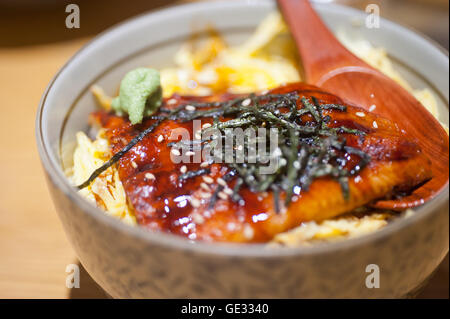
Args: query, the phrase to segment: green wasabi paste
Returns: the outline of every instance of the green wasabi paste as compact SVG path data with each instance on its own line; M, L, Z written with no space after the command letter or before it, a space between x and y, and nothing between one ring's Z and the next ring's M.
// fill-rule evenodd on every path
M113 99L111 105L113 110L120 115L127 113L130 121L133 124L141 123L144 117L152 114L156 112L162 103L162 90L160 80L160 75L157 70L148 68L141 67L128 72L122 80L120 85L119 96Z

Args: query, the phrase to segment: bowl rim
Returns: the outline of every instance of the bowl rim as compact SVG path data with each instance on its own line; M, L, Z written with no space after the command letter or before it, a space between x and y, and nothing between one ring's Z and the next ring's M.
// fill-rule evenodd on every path
M274 4L271 0L257 1L236 1L218 0L220 1L189 3L162 7L127 19L111 27L100 33L83 46L59 69L46 88L40 100L37 112L35 126L36 140L41 161L47 176L47 183L52 183L66 196L79 207L82 212L102 223L127 236L131 236L144 241L174 249L187 250L199 253L223 256L271 258L286 256L298 256L313 255L340 251L364 245L370 242L380 241L403 229L410 227L447 206L448 208L449 188L448 184L433 200L418 208L412 216L395 221L380 229L369 234L334 242L320 243L308 246L269 248L267 243L259 244L200 242L193 242L179 236L162 232L152 232L139 227L129 225L116 218L109 216L102 210L79 195L62 171L50 158L48 146L45 142L42 131L43 127L42 118L46 104L46 99L55 82L58 81L60 75L72 61L88 48L95 44L97 40L105 35L126 27L136 20L159 14L169 14L179 10L194 10L199 7L206 7L210 10L217 10L224 5L240 7L238 9L251 6ZM435 49L448 58L448 52L436 42L423 34L382 17L381 22L390 24L411 35L425 39ZM335 4L325 4L337 9L360 14L362 11L346 6ZM314 6L321 6L319 3Z

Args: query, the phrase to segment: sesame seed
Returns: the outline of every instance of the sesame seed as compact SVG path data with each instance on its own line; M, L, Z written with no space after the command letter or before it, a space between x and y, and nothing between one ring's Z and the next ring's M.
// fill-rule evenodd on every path
M375 96L373 93L369 96L372 98L376 97Z
M180 168L180 172L183 174L187 172L187 167L188 166L184 165Z
M218 193L218 197L219 197L224 200L227 200L228 199L228 195L222 191Z
M189 239L192 240L196 240L197 236L197 234L195 233L190 233L188 236Z
M206 162L202 162L200 165L200 167L204 168L209 166L209 163L205 161Z
M177 103L177 100L172 98L173 99L169 99L167 102L167 104L172 105Z
M374 122L372 124L374 128L378 128L378 125L376 121L372 121Z
M201 183L200 186L202 188L207 191L210 191L210 187L206 184L205 183Z
M218 179L217 177L217 183L223 186L226 186L227 185L226 181L219 177Z
M188 111L194 111L197 109L192 105L188 105L184 108Z
M201 204L200 200L197 199L193 197L190 197L189 202L190 200L191 205L195 208L199 207Z
M248 225L247 224L244 228L243 233L246 239L252 239L254 235L254 231L252 227Z
M203 180L205 183L212 184L214 181L211 177L205 176L203 176Z
M138 166L134 161L131 161L131 163L132 167L136 169Z
M192 219L196 224L200 224L204 223L205 220L203 216L197 213L195 213L192 215Z
M374 104L369 107L369 111L372 112L376 109L376 105Z
M244 100L242 100L244 101L240 104L245 107L250 105L251 104L251 100L252 99L248 98Z
M181 154L179 150L172 148L171 151L172 154L176 156L180 156Z
M164 139L163 135L159 135L157 140L160 144Z
M154 180L156 179L154 175L151 173L146 173L145 176L146 179L149 180Z
M363 112L356 112L355 115L359 117L365 117L365 113Z
M233 193L233 190L227 187L228 188L226 188L222 191L228 195L233 195L234 191Z
M206 123L202 125L203 130L204 129L208 128L212 126L210 123Z
M211 193L208 193L200 192L198 193L201 198L206 199L210 198L212 196Z

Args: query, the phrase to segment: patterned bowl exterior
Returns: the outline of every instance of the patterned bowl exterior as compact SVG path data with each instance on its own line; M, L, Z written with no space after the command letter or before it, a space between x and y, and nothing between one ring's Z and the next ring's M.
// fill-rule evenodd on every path
M245 13L251 3L226 1L214 3L193 5L167 10L157 15L144 16L101 36L70 61L49 86L38 111L36 131L38 147L54 203L68 237L86 270L103 289L114 298L347 298L387 298L404 297L421 285L437 267L448 251L449 239L448 188L434 200L418 210L412 217L396 221L382 230L364 237L327 245L273 250L266 247L217 245L211 244L192 244L182 239L168 235L151 233L137 227L133 228L107 216L77 195L75 189L69 185L60 168L58 156L59 132L66 102L72 100L80 86L86 86L86 77L93 78L98 68L103 68L102 64L112 64L114 55L102 53L101 49L125 56L131 54L120 50L137 50L138 42L146 40L138 32L153 33L151 40L162 34L149 25L171 18L168 33L185 30L176 24L186 20L189 13L196 14L201 11L215 18L217 23L235 24L234 17L240 21L254 25L259 17L249 16L253 21L249 21ZM370 264L377 264L380 269L380 288L367 288L365 283L368 275L365 267ZM323 12L330 14L332 19L338 18L345 9L337 6L321 6ZM447 72L434 72L436 83L441 83L440 75L448 79L448 57L439 57L447 63ZM261 16L274 6L270 1L260 1L252 12L264 5L268 8L261 11ZM127 29L126 38L127 44L114 47L117 43L113 38L122 36ZM428 65L424 72L432 72L431 67L434 59L428 59ZM443 55L435 48L430 54ZM418 45L418 50L430 44ZM442 69L442 65L437 64L436 69ZM409 32L399 28L400 33ZM356 14L353 10L347 17ZM229 17L221 19L222 15Z
M84 267L99 285L114 298L393 298L404 297L426 280L444 258L448 250L448 233L449 229L448 202L418 222L410 224L377 239L361 240L360 244L339 246L335 249L315 252L313 248L305 254L290 254L278 256L230 256L212 252L201 252L140 240L104 223L85 212L49 180L49 187L64 228ZM380 267L380 288L366 288L366 267L371 263Z

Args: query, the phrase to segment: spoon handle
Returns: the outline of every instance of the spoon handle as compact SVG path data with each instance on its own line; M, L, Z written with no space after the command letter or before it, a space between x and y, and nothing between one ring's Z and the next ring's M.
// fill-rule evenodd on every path
M323 76L331 71L348 66L371 67L354 55L341 44L328 29L311 6L308 0L278 0L279 6L294 38L298 50L301 57L307 82L313 84L318 83Z

